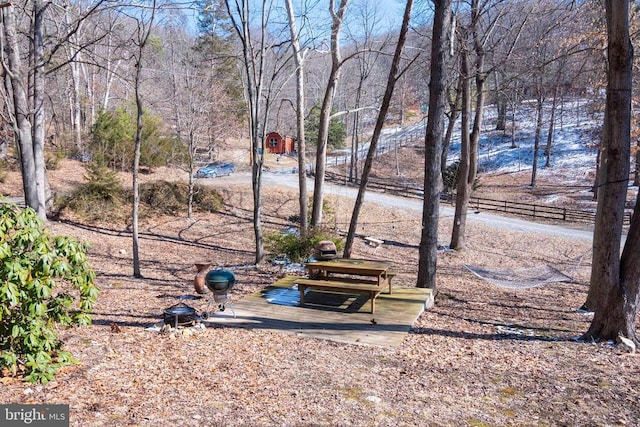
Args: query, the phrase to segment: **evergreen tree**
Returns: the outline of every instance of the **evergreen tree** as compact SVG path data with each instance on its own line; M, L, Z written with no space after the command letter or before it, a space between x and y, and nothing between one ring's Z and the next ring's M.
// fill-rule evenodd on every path
M328 132L328 139L327 144L330 149L338 149L346 147L345 140L347 134L345 125L339 118L332 117L330 121ZM319 125L320 111L320 107L315 107L311 109L305 123L305 128L306 142L314 147L317 143L317 138Z

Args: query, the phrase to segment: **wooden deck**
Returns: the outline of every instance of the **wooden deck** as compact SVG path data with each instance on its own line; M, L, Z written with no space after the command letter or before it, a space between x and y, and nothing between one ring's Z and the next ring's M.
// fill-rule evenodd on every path
M429 308L433 303L433 296L431 290L422 288L394 286L392 294L381 293L376 300L376 314L370 314L368 295L353 295L309 290L305 297L305 307L299 307L299 291L292 286L296 276L288 276L265 289L246 296L232 305L237 317L234 318L230 309L213 314L205 323L246 328L258 328L295 334L345 343L390 347L400 346L412 325L425 308Z

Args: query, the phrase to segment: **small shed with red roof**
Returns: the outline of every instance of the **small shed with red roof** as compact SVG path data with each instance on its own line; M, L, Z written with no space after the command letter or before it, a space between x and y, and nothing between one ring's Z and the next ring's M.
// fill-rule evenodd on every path
M265 140L266 145L268 152L276 154L287 154L291 153L295 151L295 138L288 136L283 136L276 132L271 132L266 135Z

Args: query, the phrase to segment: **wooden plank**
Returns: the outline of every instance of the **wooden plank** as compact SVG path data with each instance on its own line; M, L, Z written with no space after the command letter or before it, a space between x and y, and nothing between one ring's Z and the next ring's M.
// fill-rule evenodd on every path
M369 269L373 269L382 271L386 271L392 266L391 262L382 260L355 259L347 258L336 258L336 259L324 261L311 261L306 263L305 265L312 266L317 266L325 268L340 268L351 269L357 271Z
M377 279L373 280L362 278L358 278L351 276L342 276L332 275L328 277L313 278L305 279L297 279L301 282L310 281L317 282L321 281L326 282L333 282L337 285L338 283L347 286L350 284L359 285L357 284L379 287ZM386 285L386 283L383 284Z
M392 295L381 293L377 299L375 315L368 312L367 307L360 305L356 298L345 298L343 306L308 305L299 307L299 293L294 284L297 276L287 276L268 287L248 295L233 303L236 314L235 319L228 310L222 313L217 313L206 320L205 324L240 328L268 330L275 332L294 334L303 337L329 340L346 344L367 345L383 347L400 347L412 325L423 310L433 305L433 294L430 289L411 287L396 287ZM318 299L324 297L323 292L317 292Z
M349 278L336 277L329 279L311 279L299 278L294 281L295 284L302 285L309 287L314 287L318 289L331 290L335 289L340 290L360 292L380 291L384 286L377 285L377 281L364 280Z

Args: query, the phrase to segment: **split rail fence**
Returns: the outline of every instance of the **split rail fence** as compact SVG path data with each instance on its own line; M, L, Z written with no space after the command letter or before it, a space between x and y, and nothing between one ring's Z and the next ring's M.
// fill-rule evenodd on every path
M477 212L488 211L520 216L531 217L535 219L579 223L593 224L595 220L595 211L575 209L509 201L475 197L470 197L469 208ZM368 184L368 189L401 196L419 198L423 197L423 189L408 185L387 184L378 181L370 180ZM328 172L325 179L334 183L356 187L360 184L360 179L349 182L348 177ZM441 200L448 203L455 204L453 196L443 194ZM632 213L628 209L625 213L624 222L625 226L629 225Z

